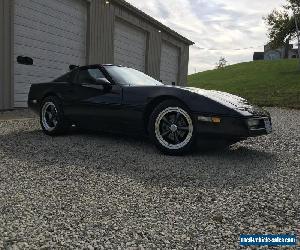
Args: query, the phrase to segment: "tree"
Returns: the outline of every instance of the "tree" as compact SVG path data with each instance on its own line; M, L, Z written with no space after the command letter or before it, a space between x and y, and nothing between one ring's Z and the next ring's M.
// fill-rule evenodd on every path
M218 69L222 69L226 67L227 65L227 59L226 61L225 57L222 57L220 58L218 63L216 63L216 68Z
M298 39L298 53L300 59L300 46L299 27L298 23L300 19L300 0L287 0L287 4L283 6L282 10L273 10L268 16L264 18L266 23L268 27L268 34L271 48L277 48L285 45L285 58L289 57L288 56L289 45L290 41L296 38Z
M291 9L294 15L294 19L296 31L296 34L298 42L298 50L299 64L300 62L300 33L299 29L300 11L300 0L289 0L290 5L287 6L288 9ZM299 65L300 67L300 64Z

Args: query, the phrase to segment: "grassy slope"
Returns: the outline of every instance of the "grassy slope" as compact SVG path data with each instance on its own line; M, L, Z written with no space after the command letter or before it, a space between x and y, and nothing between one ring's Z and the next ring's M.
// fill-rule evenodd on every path
M263 106L272 106L296 108L300 108L300 72L298 69L298 60L292 59L293 60L260 61L238 64L226 67L225 69L213 70L190 75L188 78L188 86L224 91L242 96L254 103Z

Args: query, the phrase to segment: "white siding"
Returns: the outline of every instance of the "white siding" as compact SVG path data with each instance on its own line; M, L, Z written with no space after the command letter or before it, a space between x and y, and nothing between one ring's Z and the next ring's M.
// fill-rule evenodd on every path
M143 72L145 72L146 52L147 37L146 33L139 29L121 22L117 20L115 24L114 43L114 63L116 64L134 68Z
M176 47L168 43L164 42L162 44L161 57L160 76L160 80L165 84L171 85L173 82L177 85L178 84L179 68L179 48Z
M27 96L31 83L38 83L52 80L67 71L70 64L75 64L82 65L86 64L87 8L87 3L83 0L15 0L14 37L14 83L15 89L14 93L15 99L15 107L27 107ZM34 65L31 66L21 65L16 62L17 56L28 56L34 59Z

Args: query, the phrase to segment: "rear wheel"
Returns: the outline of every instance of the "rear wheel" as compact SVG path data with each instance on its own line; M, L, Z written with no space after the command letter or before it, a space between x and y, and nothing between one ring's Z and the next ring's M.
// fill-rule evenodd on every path
M40 123L43 130L45 134L53 136L60 135L66 133L69 128L69 124L65 118L64 115L62 106L59 99L57 97L53 96L49 96L44 99L41 106L40 113Z
M186 153L191 150L194 144L196 138L195 133L194 123L191 115L187 108L183 104L178 101L174 100L167 100L158 105L155 109L151 115L149 123L149 130L150 136L152 140L158 148L158 149L167 154L174 155L180 155Z

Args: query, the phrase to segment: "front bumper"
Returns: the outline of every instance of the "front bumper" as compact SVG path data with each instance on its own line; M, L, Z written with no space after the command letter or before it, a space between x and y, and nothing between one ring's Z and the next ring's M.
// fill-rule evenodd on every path
M272 122L270 116L261 116L239 117L225 117L220 116L220 122L216 123L210 122L208 118L207 121L204 121L203 116L195 113L194 118L195 122L196 120L197 126L196 124L197 133L203 136L213 136L219 138L244 138L253 137L270 134L272 131ZM249 122L251 120L258 121L254 123Z

